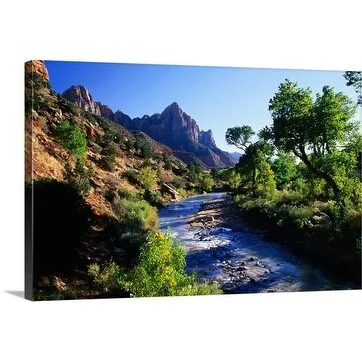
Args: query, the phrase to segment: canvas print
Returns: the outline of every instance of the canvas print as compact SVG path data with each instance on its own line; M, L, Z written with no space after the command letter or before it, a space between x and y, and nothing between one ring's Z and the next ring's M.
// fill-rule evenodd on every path
M361 289L361 162L362 140L361 130L362 72L266 69L31 60L25 63L25 215L26 229L25 252L25 297L35 301L100 298L126 298Z

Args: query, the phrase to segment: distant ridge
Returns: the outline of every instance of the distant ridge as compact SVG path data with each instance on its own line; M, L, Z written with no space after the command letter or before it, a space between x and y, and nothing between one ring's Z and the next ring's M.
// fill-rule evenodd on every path
M132 119L126 114L118 110L114 113L107 105L94 101L89 91L83 86L72 86L62 94L64 98L74 103L79 107L91 113L102 116L131 130L138 130L145 133L155 140L171 148L175 156L187 163L198 163L206 168L217 167L221 168L234 166L237 161L232 155L222 150L217 147L211 130L205 131L200 130L195 120L185 113L175 101L165 108L162 113L157 113L150 116L146 115Z

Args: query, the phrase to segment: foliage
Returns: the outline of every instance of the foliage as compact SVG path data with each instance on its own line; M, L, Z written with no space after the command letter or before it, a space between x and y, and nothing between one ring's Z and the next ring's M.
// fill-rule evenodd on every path
M214 180L218 179L219 172L218 168L214 167L212 167L210 171L210 175L212 176Z
M290 154L282 152L279 152L277 156L272 163L271 166L275 176L276 182L278 189L282 189L288 185L296 174L296 165L295 158Z
M198 180L199 176L199 175L203 173L203 168L198 164L192 164L192 163L187 165L188 178L190 182L195 182Z
M157 171L152 169L150 166L146 166L141 169L138 176L138 181L147 189L151 190L155 188L156 187L159 180L158 176Z
M180 189L185 189L186 185L185 180L180 177L175 177L172 181L172 186L175 186L173 187L179 190Z
M269 163L267 161L264 155L261 151L258 151L256 157L257 171L255 184L256 186L256 194L261 197L265 197L271 199L275 197L277 193L276 184L274 174Z
M156 209L150 205L144 200L137 201L126 199L121 200L122 206L120 217L123 223L128 230L137 231L147 230L156 231L158 227L158 221Z
M163 154L164 169L165 168L167 170L172 170L172 164L170 156L166 154Z
M344 73L344 77L347 81L346 85L348 86L352 86L354 88L358 95L358 104L362 106L362 72L360 71L347 71Z
M129 271L123 270L112 261L108 263L101 269L96 263L89 266L89 275L94 278L96 283L106 289L110 289L116 287L120 289L129 291L132 296L137 297L169 296L192 295L222 294L221 290L216 283L197 283L194 276L190 276L185 273L185 252L181 245L173 242L170 235L159 233L150 233L147 237L147 241L141 248L140 258L138 263L134 268Z
M199 187L201 191L206 192L212 192L213 189L215 185L214 179L209 175L206 174L199 178Z
M246 125L242 125L244 126L238 127L228 128L226 132L226 141L229 145L233 145L242 150L245 151L246 149L251 143L250 139L255 133L250 126Z
M139 148L140 154L142 158L146 159L146 160L151 158L154 157L154 153L149 145L150 144L145 143L141 143L138 148Z
M278 149L287 152L291 152L297 157L302 160L315 177L322 178L333 191L336 197L340 198L342 185L337 181L347 176L344 168L338 167L340 157L346 156L347 151L340 148L348 146L349 140L357 135L358 127L351 119L355 112L356 107L348 97L341 93L337 93L327 86L323 87L322 94L317 94L315 102L313 100L311 90L299 88L297 84L287 80L279 86L278 91L270 101L269 107L273 120L273 126L268 129L269 137Z
M120 267L113 261L111 260L104 265L102 270L99 265L95 263L88 266L88 274L93 280L93 281L97 287L102 289L106 292L114 292L119 289L118 280L118 275L120 271Z
M87 142L85 137L78 127L67 120L62 120L55 130L55 135L59 140L62 146L67 149L70 153L74 154L79 160L84 160L87 150Z
M125 177L130 183L134 185L138 184L138 174L136 170L132 169L129 169L123 172L123 177Z
M150 189L146 189L143 194L143 198L152 206L159 207L163 205L163 201L164 201L160 192L159 190L155 191Z

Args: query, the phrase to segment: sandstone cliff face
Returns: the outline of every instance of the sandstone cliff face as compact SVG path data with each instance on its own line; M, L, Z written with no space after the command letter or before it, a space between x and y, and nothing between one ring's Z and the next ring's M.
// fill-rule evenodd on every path
M47 81L49 81L49 76L48 72L46 68L43 60L32 60L25 63L26 69L31 72L34 72L39 74Z
M95 104L99 107L100 113L101 116L106 118L110 120L113 120L114 118L114 112L106 105L100 102L96 102Z
M211 130L205 131L200 131L199 127L194 119L184 112L176 102L174 102L166 108L161 114L157 113L150 116L146 115L142 117L138 117L133 119L119 110L114 113L108 106L98 102L94 102L92 97L86 88L79 86L73 86L63 93L64 97L86 111L102 116L131 130L141 131L145 133L155 140L171 148L180 159L188 163L193 162L197 162L206 167L220 167L233 166L236 162L228 153L221 150L217 147Z
M84 110L97 115L101 115L101 111L99 105L95 102L94 102L92 97L88 90L83 86L72 86L64 92L63 92L62 96L68 100L76 104L76 105Z
M201 131L199 135L199 143L206 146L207 147L211 148L215 148L217 147L212 133L211 129L207 131Z

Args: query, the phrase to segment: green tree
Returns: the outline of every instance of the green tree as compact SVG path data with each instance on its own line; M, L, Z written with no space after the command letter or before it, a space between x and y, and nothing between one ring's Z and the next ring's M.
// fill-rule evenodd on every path
M146 166L141 169L139 174L138 177L139 182L147 189L153 189L156 187L159 180L157 173L157 171L152 169L150 166Z
M87 142L85 137L78 127L67 120L62 120L55 130L55 134L58 139L63 147L76 156L79 160L84 160L87 150Z
M251 127L247 125L242 125L244 126L238 127L228 128L226 132L226 141L229 145L233 145L242 150L245 152L247 148L251 143L251 139L255 134Z
M275 175L276 182L279 189L283 189L291 180L295 176L296 172L296 165L295 158L290 154L282 152L278 152L276 159L272 163L272 169Z
M299 88L297 84L287 80L279 86L277 92L268 104L273 120L273 127L264 129L264 134L269 133L269 137L278 149L286 152L290 152L303 161L310 171L317 177L323 179L332 190L338 199L341 194L342 183L338 182L345 173L346 168L350 167L350 164L341 169L326 167L327 163L331 166L331 162L336 164L342 155L343 149L347 147L357 130L356 123L351 121L357 106L344 94L335 92L328 86L323 87L322 94L317 94L315 102L313 100L311 90Z
M358 95L358 104L362 106L362 71L347 71L344 73L344 77L347 81L346 85L348 86L352 86L354 88Z
M256 181L256 194L261 197L271 199L275 197L277 193L275 177L271 167L264 154L258 149L256 157L257 170Z
M200 188L201 190L206 192L210 192L213 190L215 183L213 179L210 175L206 175L206 174L199 178Z

